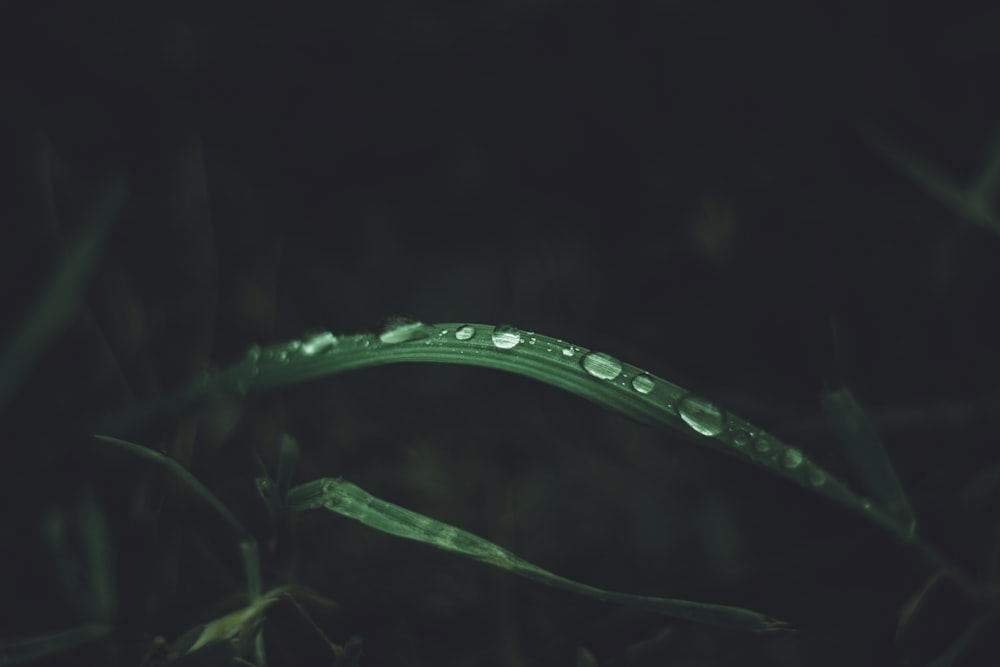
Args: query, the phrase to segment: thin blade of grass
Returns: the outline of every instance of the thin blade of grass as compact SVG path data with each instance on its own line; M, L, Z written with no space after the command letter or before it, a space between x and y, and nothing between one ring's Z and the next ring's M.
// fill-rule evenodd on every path
M984 227L996 233L1000 233L1000 219L986 197L995 185L996 174L991 173L998 168L995 158L987 164L983 174L975 185L970 188L964 188L956 184L939 170L928 162L905 150L871 127L862 126L862 134L881 155L913 180L931 196L971 222Z
M760 613L737 607L608 591L559 576L518 557L500 546L471 533L375 497L356 485L338 478L323 478L298 487L289 494L289 510L298 511L323 507L382 532L428 545L491 565L536 582L577 594L636 609L665 615L673 618L740 631L764 632L788 629L787 624Z
M69 651L82 645L103 639L111 635L112 627L104 625L84 625L62 631L16 638L0 639L0 667L31 662Z
M908 531L895 518L866 500L799 450L711 402L656 375L611 356L554 338L510 327L463 323L426 324L409 322L387 332L338 336L328 332L263 348L251 347L244 359L211 377L203 377L156 402L136 405L127 410L102 418L95 430L117 432L130 429L156 417L225 392L269 391L357 369L399 363L442 363L478 366L517 374L550 384L645 424L682 434L702 444L762 467L851 510L899 535Z
M875 426L851 391L844 387L837 390L825 392L821 400L828 422L837 434L852 464L856 468L871 496L906 529L902 537L911 540L916 530L915 515Z
M80 235L70 246L61 262L55 267L47 283L0 353L0 413L12 397L23 380L48 347L73 321L82 308L87 290L98 265L107 236L125 200L128 186L124 177L117 177L108 182L100 193L86 220L82 223Z
M117 596L114 557L111 532L108 518L93 489L87 489L69 509L52 509L42 515L39 528L53 565L54 577L60 584L63 592L75 607L79 617L94 622L110 622L115 618Z
M172 459L155 450L121 439L109 436L94 434L95 439L115 446L137 456L161 465L177 477L186 485L233 530L238 541L237 545L247 578L248 594L255 600L262 590L258 546L253 536L218 498L213 494L188 470Z

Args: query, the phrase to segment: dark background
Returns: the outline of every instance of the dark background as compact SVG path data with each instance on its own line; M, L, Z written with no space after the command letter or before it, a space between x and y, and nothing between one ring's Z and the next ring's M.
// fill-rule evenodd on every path
M937 202L864 139L867 127L927 160L960 185L971 183L990 156L999 119L1000 11L981 3L845 2L821 9L791 2L375 2L41 2L0 4L3 196L0 235L4 332L11 332L102 190L116 174L130 187L82 316L49 351L2 416L5 571L0 582L0 636L47 632L89 620L71 609L37 526L65 514L95 489L110 526L118 589L114 647L66 657L135 665L156 634L168 638L241 605L239 568L217 521L141 462L97 449L73 428L90 415L160 393L238 358L250 344L283 341L311 330L376 331L388 317L513 324L614 354L714 399L847 476L819 410L819 392L847 383L873 415L920 517L926 540L983 580L996 564L997 436L998 234ZM604 665L924 665L956 641L978 610L946 583L928 597L910 631L894 642L898 613L934 572L871 526L788 483L671 435L652 431L544 385L479 369L401 365L345 375L271 395L223 400L126 435L182 460L266 542L268 530L253 485L256 451L271 466L282 432L295 433L304 451L297 481L340 474L381 496L488 537L558 574L615 590L741 605L790 621L799 632L761 637L685 625L563 594L333 517L304 515L264 564L267 586L296 581L340 603L338 612L313 611L333 642L364 636L364 665L571 665L583 645ZM333 658L294 609L284 604L265 623L273 664L330 664Z

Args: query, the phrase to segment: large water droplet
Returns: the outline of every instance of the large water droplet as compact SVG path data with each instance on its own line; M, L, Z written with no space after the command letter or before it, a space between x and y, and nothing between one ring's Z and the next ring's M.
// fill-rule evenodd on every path
M475 328L469 325L461 325L455 332L455 338L459 340L468 340L472 338L475 334Z
M422 339L429 337L430 333L427 326L420 322L401 320L388 323L379 335L379 339L382 343L389 344L395 344Z
M785 468L790 469L798 468L803 462L804 458L803 454L798 450L794 448L790 448L785 451L782 462Z
M678 412L682 419L694 430L702 435L711 436L717 435L724 430L725 414L722 410L711 402L704 398L692 395L688 395L681 400L678 405Z
M581 360L582 367L591 375L597 378L607 380L613 380L621 374L623 368L620 362L612 356L598 352L588 352Z
M493 343L497 348L504 349L510 349L521 343L521 334L515 327L508 325L500 325L495 328L491 335Z
M641 394L649 394L655 386L655 384L651 377L647 375L638 375L630 381L634 390Z
M815 487L821 486L825 483L827 478L825 472L817 468L809 470L807 477L810 484Z
M321 332L302 342L298 347L302 354L309 356L316 354L325 349L332 347L338 343L337 337L329 331Z

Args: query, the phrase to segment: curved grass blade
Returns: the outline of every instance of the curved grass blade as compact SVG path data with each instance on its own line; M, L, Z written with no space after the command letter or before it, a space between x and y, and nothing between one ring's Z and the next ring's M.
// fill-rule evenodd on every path
M300 486L290 492L288 510L298 511L323 507L385 533L422 543L486 563L543 584L592 598L679 619L741 631L760 632L788 629L787 624L762 614L737 607L615 592L609 591L561 577L520 558L499 546L471 533L377 498L356 485L338 478L323 478Z
M110 436L94 434L93 438L120 448L142 458L149 460L164 467L176 476L185 484L204 502L233 530L238 541L238 547L247 578L248 592L252 600L257 599L262 591L258 546L256 540L222 502L203 485L195 476L176 461L152 449L124 440Z
M641 422L684 434L703 444L755 464L827 498L877 524L904 541L912 537L911 527L902 525L897 518L862 497L801 452L704 398L664 379L603 352L595 351L555 338L511 327L463 323L426 324L408 321L381 333L337 336L329 332L264 348L253 346L244 359L212 377L204 377L154 403L143 404L101 420L101 429L117 432L226 391L241 393L272 390L357 369L397 363L423 362L479 366L518 374L550 384ZM925 555L936 563L942 560L925 548Z

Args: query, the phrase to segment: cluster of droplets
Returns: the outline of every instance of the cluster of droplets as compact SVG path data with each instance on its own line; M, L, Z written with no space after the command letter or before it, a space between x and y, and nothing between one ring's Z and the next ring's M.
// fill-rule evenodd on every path
M799 449L782 444L767 434L762 433L753 440L752 449L752 457L759 462L766 465L793 473L813 487L819 487L825 485L828 479L826 472L803 454Z

